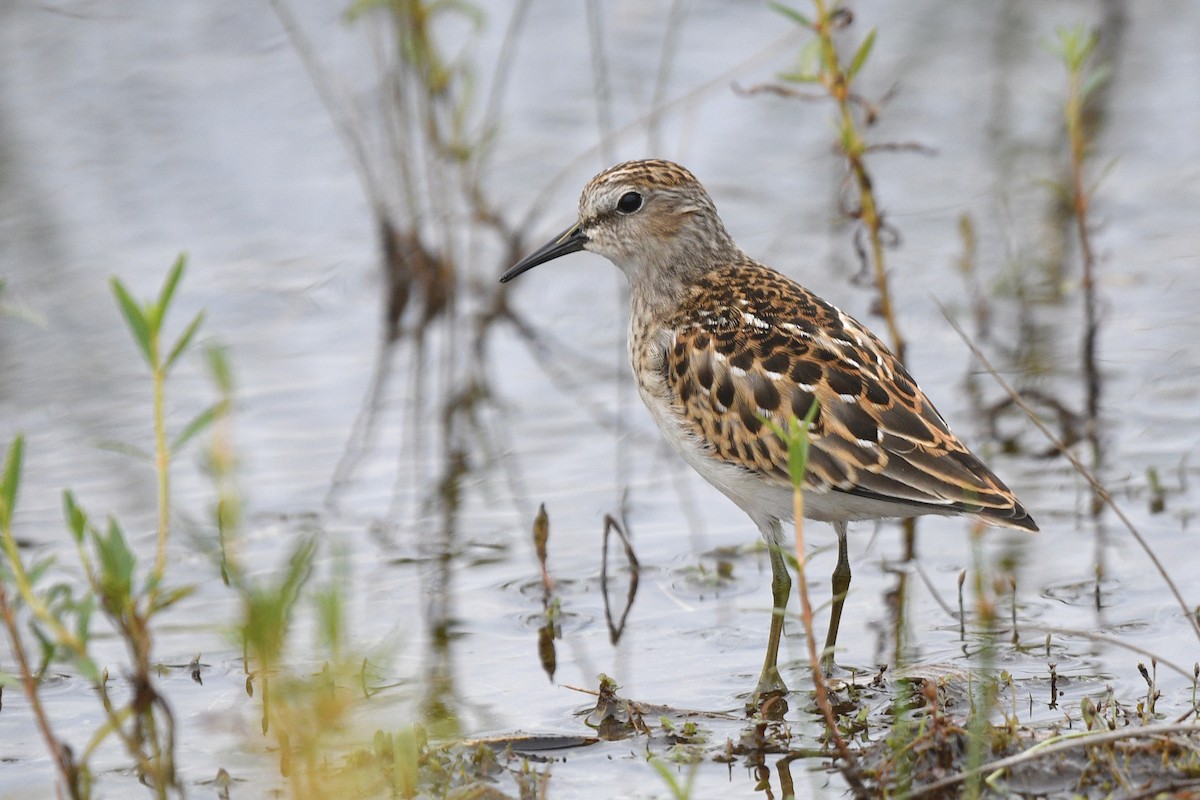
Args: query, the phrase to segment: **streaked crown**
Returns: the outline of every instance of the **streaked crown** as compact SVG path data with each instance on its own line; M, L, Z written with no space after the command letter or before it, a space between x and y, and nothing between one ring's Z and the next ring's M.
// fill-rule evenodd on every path
M594 177L583 190L579 206L579 226L587 241L585 249L604 256L616 264L634 281L653 280L656 273L678 273L728 259L740 253L725 229L707 192L691 172L677 164L662 160L639 160L617 164Z

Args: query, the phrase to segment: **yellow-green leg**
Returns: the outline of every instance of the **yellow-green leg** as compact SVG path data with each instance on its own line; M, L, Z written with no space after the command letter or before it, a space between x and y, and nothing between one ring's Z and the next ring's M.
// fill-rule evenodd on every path
M768 548L772 573L772 592L773 608L768 643L763 666L755 693L755 700L761 700L773 695L781 695L787 693L787 688L780 675L777 664L779 647L782 636L785 610L790 596L791 580L781 548L778 544L768 539Z
M822 670L827 674L831 672L834 664L834 655L843 607L850 583L851 574L848 556L847 535L847 525L844 521L832 524L838 537L838 560L832 576L832 599L831 616L822 659Z

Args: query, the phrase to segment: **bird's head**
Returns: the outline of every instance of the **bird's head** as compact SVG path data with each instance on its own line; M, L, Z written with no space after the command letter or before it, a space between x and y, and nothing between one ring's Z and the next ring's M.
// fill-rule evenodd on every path
M684 282L688 275L740 252L728 235L705 189L686 168L660 159L623 162L595 176L584 188L579 202L579 218L575 224L506 271L500 281L505 282L534 267L570 253L585 250L602 255L618 266L631 281L668 292Z

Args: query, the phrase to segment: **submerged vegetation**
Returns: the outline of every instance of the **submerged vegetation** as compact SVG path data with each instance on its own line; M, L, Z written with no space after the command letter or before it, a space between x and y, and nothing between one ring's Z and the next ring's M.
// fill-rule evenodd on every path
M583 592L601 597L609 641L617 643L631 626L642 573L625 490L603 521L595 580L575 581L553 571L556 538L565 538L522 475L494 385L493 338L510 331L550 382L620 439L626 431L592 395L588 379L612 374L522 314L495 278L522 253L540 208L513 214L488 179L514 55L531 4L516 1L494 64L480 68L470 47L488 19L483 6L415 0L358 0L347 9L342 23L371 53L376 89L364 99L345 93L286 0L271 2L351 156L377 232L382 323L374 374L323 500L329 514L343 513L371 452L400 452L419 486L397 486L384 522L370 521L383 553L399 538L419 542L395 558L419 563L429 650L418 680L397 674L398 643L356 636L362 612L354 558L320 520L306 520L270 547L254 536L240 471L234 351L208 343L197 357L202 312L177 328L167 318L184 288L185 258L172 264L154 300L140 302L120 279L110 281L113 300L151 377L145 415L152 448L120 447L144 464L155 501L152 529L140 536L113 516L103 521L70 490L62 492L63 527L73 563L46 555L22 532L17 515L27 440L11 436L0 477L0 616L9 649L0 658L0 723L20 714L41 736L63 798L104 796L133 776L154 797L239 796L239 769L223 762L196 768L215 781L182 776L190 751L166 681L222 677L197 654L190 663L168 664L158 645L174 614L224 596L231 612L215 622L232 643L233 682L245 687L225 729L239 731L245 757L293 797L556 797L556 776L611 758L633 761L647 792L677 798L711 796L712 769L764 796L953 797L1147 797L1200 790L1200 665L1177 664L1105 633L1062 629L1023 618L1018 563L971 531L971 566L959 576L958 610L936 597L957 628L961 656L948 663L921 662L905 645L907 580L923 576L911 534L891 601L887 663L870 671L824 674L813 635L814 606L804 570L812 551L797 524L795 559L808 664L788 714L681 708L623 696L617 680L601 674L552 733L469 737L448 656L463 628L452 585L473 544L459 513L480 474L494 479L487 502L508 493L535 558L517 585L528 606L521 626L537 633L526 655L554 682ZM1100 88L1110 75L1094 32L1077 27L1060 33L1055 49L1065 68L1062 147L1069 181L1052 182L1080 271L1047 281L1017 262L992 287L977 260L977 239L991 222L962 217L959 226L974 358L969 390L999 449L1068 460L1088 492L1096 536L1094 603L1101 608L1105 576L1102 515L1117 517L1144 550L1189 626L1200 639L1196 607L1119 505L1130 495L1106 488L1102 360L1101 250L1095 246ZM870 276L877 308L895 351L906 353L895 287L908 267L885 260L888 247L899 246L872 158L919 147L873 143L866 135L883 110L858 90L886 29L849 41L857 22L846 4L814 0L811 9L776 9L808 36L795 69L755 93L831 102L840 180L829 212L852 221L846 244ZM1003 374L1037 372L1027 337L1037 305L1079 301L1080 408L1023 378L1010 390ZM1128 649L1128 677L1059 670L1066 640ZM89 730L68 730L47 701L59 672L94 693ZM211 501L198 522L179 509L172 476L182 454L196 452ZM203 365L216 398L180 417L172 413L172 375L189 360ZM716 566L687 576L704 594L734 586L758 553L750 549L720 553ZM208 573L174 563L183 528L210 568ZM805 466L804 425L784 431L797 484ZM661 124L672 30L646 128ZM614 135L602 69L595 76L602 133ZM605 66L597 3L588 15L597 69ZM1019 657L1045 659L1044 675L1015 675L1008 664ZM1169 492L1154 469L1147 474L1149 502L1165 508ZM1046 446L1002 433L1015 426L1046 433ZM13 315L12 284L0 278L0 315ZM399 441L388 441L381 420L400 413ZM1147 688L1137 697L1113 689L1131 676ZM447 29L465 31L461 52L444 46ZM1159 669L1187 691L1163 696ZM497 675L493 703L504 704L506 675ZM403 625L418 612L386 608ZM1079 441L1090 449L1086 460L1070 450Z

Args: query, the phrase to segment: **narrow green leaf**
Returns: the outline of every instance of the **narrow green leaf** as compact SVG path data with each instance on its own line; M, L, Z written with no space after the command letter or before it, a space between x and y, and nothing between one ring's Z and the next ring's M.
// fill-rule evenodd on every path
M788 446L789 474L795 489L800 489L803 483L807 466L811 427L819 408L819 399L815 398L802 422L792 415L789 421L791 429Z
M226 412L230 403L226 400L220 400L202 411L195 417L188 424L176 437L170 445L170 453L175 454L189 441L213 423L218 417Z
M99 572L97 576L101 595L106 607L111 612L120 613L132 602L132 581L135 562L135 558L118 523L114 518L110 518L107 534L92 533L93 542L98 558Z
M1081 69L1083 65L1090 57L1098 41L1098 35L1093 31L1085 30L1082 24L1078 27L1076 35L1079 43L1074 54L1074 63L1076 69Z
M778 79L785 82L809 84L817 82L818 76L814 73L791 72L777 73Z
M64 490L62 495L64 512L72 537L78 546L82 543L87 524L87 516L83 509L78 505L73 494L70 490Z
M54 563L54 557L48 557L36 561L27 568L27 578L30 585L35 586ZM69 585L60 583L48 589L41 599L48 606L52 606L58 596L65 594L69 598L71 590Z
M801 424L795 416L790 416L789 421L789 436L787 440L788 450L788 471L794 489L800 489L803 485L807 459L808 442L807 431L801 428Z
M188 346L202 322L204 318L204 312L200 311L195 317L174 344L164 364L164 372L169 372L175 362Z
M808 28L813 28L812 24L808 17L807 17L800 12L788 6L778 2L769 2L770 7L777 12L787 17L798 24Z
M57 649L56 643L42 628L39 624L34 623L30 625L31 632L38 641L41 658L39 666L34 673L39 676L39 681L45 676L47 667L54 659Z
M163 576L154 570L150 570L145 578L141 592L141 596L152 596L157 590Z
M144 312L135 301L118 277L113 276L110 280L110 286L128 326L148 365L153 369L153 361L151 351L151 326Z
M147 451L130 444L122 442L107 440L101 440L95 445L98 449L121 454L143 461L152 462L154 457Z
M805 429L806 435L811 428L819 412L820 406L820 400L818 397L814 397L813 403L812 403L803 420L805 424Z
M1109 79L1111 75L1111 71L1106 67L1096 67L1084 81L1080 90L1081 97L1086 100L1089 96Z
M670 790L672 795L677 799L681 796L681 787L672 767L660 759L654 756L649 756L648 762L667 786Z
M209 371L220 392L225 395L232 394L234 386L233 376L228 357L228 350L225 346L217 344L208 344L204 349L204 355L207 362Z
M1072 28L1060 28L1057 32L1058 42L1049 48L1059 56L1069 71L1076 72L1080 70L1083 64L1091 54L1097 42L1097 36L1094 31L1089 31L1081 23Z
M298 542L290 557L286 573L280 583L253 587L244 595L245 605L242 627L242 633L247 649L256 655L268 665L276 662L283 648L292 619L293 609L299 598L301 589L311 572L312 561L316 547L316 537L310 536Z
M74 661L75 666L85 680L93 686L98 686L101 682L101 674L99 669L94 660L89 657L77 657Z
M158 595L153 606L152 611L157 612L165 609L193 594L196 590L196 586L185 586L165 591Z
M787 448L788 458L788 471L794 487L798 490L803 484L807 464L809 440L809 434L819 406L819 402L815 397L813 403L803 421L789 414L786 420L786 427L765 416L759 416L765 426L781 440Z
M157 302L153 307L153 329L160 329L162 320L165 316L173 297L175 291L185 269L187 258L185 253L180 253L173 264L161 289Z
M95 597L90 593L86 593L76 606L76 615L75 634L78 640L86 646L90 637L90 622L91 616L95 608Z
M786 443L789 439L789 435L782 426L766 415L759 415L760 420L782 441Z
M0 477L0 529L6 530L10 529L13 511L15 507L23 458L24 436L19 433L14 439L8 450L6 458L2 477Z
M873 47L876 36L876 29L872 29L863 40L852 59L847 71L847 79L853 79L857 74L865 63Z

